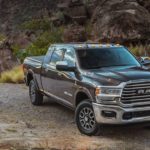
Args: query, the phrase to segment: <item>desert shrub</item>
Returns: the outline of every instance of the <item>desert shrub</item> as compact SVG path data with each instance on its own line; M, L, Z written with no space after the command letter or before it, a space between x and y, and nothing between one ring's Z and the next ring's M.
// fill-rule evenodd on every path
M33 30L31 31L44 30L45 31L50 29L52 25L49 19L45 18L43 19L33 19L29 21L24 22L20 27L20 28L24 30L24 29Z
M0 34L0 41L3 41L6 37L4 35Z
M18 66L16 67L15 67L11 70L3 72L2 73L0 76L0 83L23 83L24 81L24 76L22 66Z
M62 38L63 28L61 27L57 28L53 27L53 29L42 33L36 40L36 41L33 42L27 49L27 54L30 56L44 55L47 51L48 48L51 44L56 43L62 42Z
M57 11L59 12L55 13L55 17L57 18L64 23L65 23L65 17L63 12L61 11Z
M85 30L87 37L88 35L88 40L92 39L91 38L92 29L93 29L91 24L92 23L88 22L87 23L85 26Z
M51 44L56 43L62 42L63 27L56 27L47 19L36 20L38 19L34 20L33 20L26 22L22 25L21 24L22 29L27 30L36 31L37 35L36 35L37 37L35 41L34 41L28 46L23 50L22 51L19 47L19 45L13 45L12 48L14 53L21 62L23 62L24 58L28 56L33 56L44 55L47 51L48 48ZM40 30L42 30L42 32L37 32Z

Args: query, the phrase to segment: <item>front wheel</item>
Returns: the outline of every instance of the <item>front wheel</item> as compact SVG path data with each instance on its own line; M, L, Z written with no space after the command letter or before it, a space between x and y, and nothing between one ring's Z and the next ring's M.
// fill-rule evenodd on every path
M30 99L32 104L38 106L43 104L43 96L38 90L34 81L35 80L31 80L29 86L29 91Z
M86 135L92 136L93 135L98 135L100 130L99 128L99 124L96 122L94 113L92 105L89 101L84 101L82 102L77 106L75 116L76 123L78 128L80 132Z

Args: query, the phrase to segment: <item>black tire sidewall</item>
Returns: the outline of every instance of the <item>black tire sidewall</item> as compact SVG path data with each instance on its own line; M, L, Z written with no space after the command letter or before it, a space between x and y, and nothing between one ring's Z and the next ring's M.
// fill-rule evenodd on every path
M29 94L31 102L33 105L38 105L36 106L41 105L42 105L43 101L43 96L38 90L34 81L35 80L31 80L29 86ZM33 99L31 95L31 88L34 88L35 92L35 98Z
M82 102L77 106L75 114L75 120L78 128L81 133L89 136L96 135L98 134L99 130L99 124L97 123L95 124L95 128L92 129L94 130L89 131L84 129L81 125L79 119L79 114L81 110L85 107L88 107L92 109L93 111L92 103L88 100Z

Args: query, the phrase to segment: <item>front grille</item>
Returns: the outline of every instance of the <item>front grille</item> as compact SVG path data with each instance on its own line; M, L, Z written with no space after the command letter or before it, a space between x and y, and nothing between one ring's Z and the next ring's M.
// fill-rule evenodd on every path
M141 111L139 112L128 112L124 113L123 118L124 120L128 120L134 118L147 117L149 117L150 115L150 111Z
M127 83L124 88L122 93L121 102L126 105L137 106L143 106L150 105L150 81L136 81L138 82Z

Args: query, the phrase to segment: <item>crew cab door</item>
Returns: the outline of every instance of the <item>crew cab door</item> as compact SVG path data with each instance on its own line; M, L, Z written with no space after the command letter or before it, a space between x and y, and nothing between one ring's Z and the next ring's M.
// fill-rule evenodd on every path
M74 94L76 90L75 87L75 83L76 77L75 72L71 72L61 71L56 70L57 74L57 78L56 83L54 86L55 86L57 96L58 96L63 99L64 99L73 106L74 102L73 104L74 98ZM64 49L65 53L64 51L63 61L66 61L67 62L69 66L75 66L75 52L73 48L69 47L68 47Z
M51 47L48 52L47 51L46 57L43 64L41 76L43 88L44 92L48 94L54 95L56 94L56 90L54 86L57 83L55 83L57 79L56 63L58 61L62 61L63 57L63 51L58 49L59 48L53 47Z
M51 55L50 60L51 61L48 61L43 64L42 75L42 83L44 91L44 92L53 97L57 99L64 104L68 105L68 106L72 107L73 104L72 99L73 101L73 96L74 90L73 86L75 82L75 77L74 73L70 72L64 72L56 70L56 64L58 61L62 61L65 60L69 62L67 63L75 63L74 54L73 56L74 52L72 48L73 54L71 54L71 49L67 49L62 47L55 47Z

